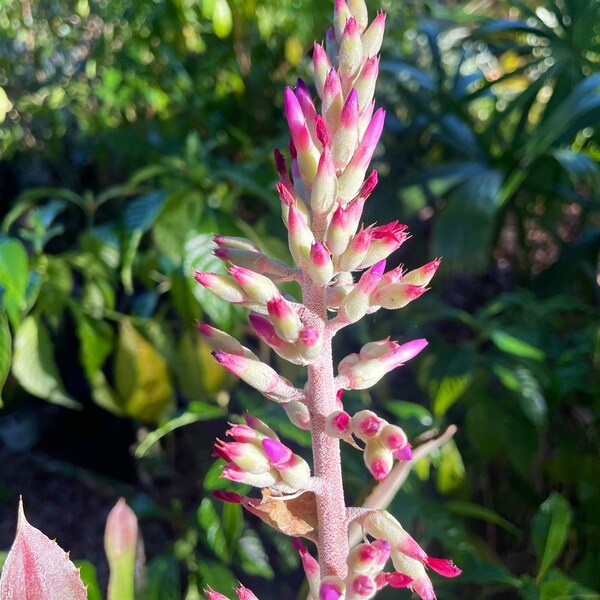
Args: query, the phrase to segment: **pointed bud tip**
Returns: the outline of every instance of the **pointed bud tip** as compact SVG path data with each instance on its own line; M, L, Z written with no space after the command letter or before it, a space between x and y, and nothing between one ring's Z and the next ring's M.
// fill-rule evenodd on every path
M459 576L463 571L455 565L452 560L428 557L426 562L427 566L442 576L451 578Z

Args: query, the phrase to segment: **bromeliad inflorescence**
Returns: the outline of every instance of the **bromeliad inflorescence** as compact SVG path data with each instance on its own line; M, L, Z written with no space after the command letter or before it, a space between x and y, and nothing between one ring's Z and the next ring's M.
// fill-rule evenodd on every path
M249 322L257 337L287 361L308 367L308 380L303 389L295 386L233 337L204 323L197 326L219 363L274 402L280 403L293 424L312 433L313 475L308 464L280 441L276 433L262 421L247 414L245 424L234 424L227 433L234 441L217 441L214 454L227 461L221 476L262 488L262 498L244 498L230 491L218 494L222 500L238 502L284 533L309 539L316 544L317 559L296 539L314 600L368 599L384 586L409 587L425 600L436 598L426 567L450 578L461 572L448 560L430 558L392 515L382 509L355 509L345 506L339 445L341 439L362 450L366 466L377 481L384 481L397 461L412 460L411 444L402 429L365 409L351 416L345 411L341 398L343 390L362 390L372 386L387 373L419 354L428 343L423 338L401 343L388 339L370 342L341 361L334 376L331 341L339 330L382 308L400 309L424 293L439 264L439 259L407 273L401 266L386 271L386 260L408 237L406 227L396 221L385 225L361 223L364 206L377 184L377 171L366 174L384 126L385 110L375 108L374 93L386 15L380 12L369 25L365 0L334 0L334 24L327 32L325 46L315 43L313 57L315 89L320 100L320 113L308 86L301 80L284 91L284 108L291 135L289 147L290 169L282 152L275 150L275 165L280 178L277 187L294 267L272 260L248 239L215 235L215 255L228 264L227 274L196 272L195 280L224 300L250 309ZM294 502L296 522L304 524L292 526L270 510L274 501L284 508ZM282 293L277 284L296 280L302 289L301 302ZM348 530L353 522L361 525L365 541L351 549ZM243 587L237 593L240 598L255 597ZM222 597L211 590L208 598ZM385 571L390 558L394 569Z

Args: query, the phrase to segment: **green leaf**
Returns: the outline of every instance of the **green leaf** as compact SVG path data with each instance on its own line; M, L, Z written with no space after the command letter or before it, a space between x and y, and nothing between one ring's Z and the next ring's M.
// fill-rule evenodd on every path
M522 538L522 533L520 529L501 516L496 512L485 507L474 503L457 500L446 502L445 507L453 514L462 517L477 519L492 523L501 527L514 536L518 538Z
M596 600L600 599L600 594L583 586L576 581L572 580L559 570L554 569L549 572L547 579L541 584L539 600Z
M222 517L221 519L223 531L227 542L228 555L232 555L237 547L240 538L243 531L243 510L240 504L226 502L222 504Z
M4 311L0 310L0 409L3 405L2 394L2 390L9 374L12 357L12 339L7 316Z
M52 344L46 327L33 316L28 316L17 330L14 342L14 355L12 369L13 374L22 387L32 395L69 408L81 408L80 404L73 399L65 390L52 352Z
M249 575L257 575L270 580L274 578L274 573L269 563L268 556L258 535L253 530L247 529L239 541L238 550L242 565L242 569Z
M198 558L198 573L201 579L203 588L210 587L225 594L231 594L232 589L236 586L238 581L233 572L221 563L214 561L206 560L200 556Z
M447 494L455 490L461 486L465 478L465 469L462 457L453 439L442 445L439 452L440 456L440 462L436 476L437 489L443 494Z
M503 330L494 329L489 334L490 338L497 348L506 353L515 355L524 358L530 358L536 360L543 360L546 354L541 350Z
M213 502L209 497L202 500L197 512L197 517L198 523L205 534L208 547L212 550L219 559L225 562L229 562L230 556L228 550L228 544L221 524L221 520L214 506Z
M102 595L97 577L97 572L95 567L91 562L83 560L74 561L75 566L80 570L80 577L86 587L88 600L102 600Z
M180 568L174 556L157 556L148 563L146 591L143 595L144 600L181 600L180 577Z
M430 427L433 423L433 416L429 410L423 406L418 404L404 401L392 400L385 403L386 410L403 420L407 420L413 418L419 421L419 423L425 427Z
M0 294L0 299L6 308L10 321L16 329L18 324L21 310L25 307L25 296L29 274L28 256L24 246L17 239L0 239L0 290L4 289L4 295Z
M222 39L226 37L231 33L233 24L232 13L227 0L215 0L213 12L212 14L213 26L214 31L217 36Z
M564 549L573 517L573 511L567 500L559 493L553 492L545 502L541 505L532 522L532 540L539 564L538 574L536 581L542 581L547 572L554 564Z

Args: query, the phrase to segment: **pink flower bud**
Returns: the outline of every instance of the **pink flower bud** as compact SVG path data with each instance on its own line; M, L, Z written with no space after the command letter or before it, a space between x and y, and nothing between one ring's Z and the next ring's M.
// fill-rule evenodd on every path
M399 588L408 587L412 583L412 579L406 575L402 573L396 572L390 573L380 573L376 578L376 582L379 588L389 585L394 588Z
M363 211L364 205L369 196L376 185L378 180L377 170L372 170L362 186L357 197L348 204L346 208L348 215L348 228L354 233L358 227Z
M343 600L345 593L345 584L339 577L333 576L326 576L322 578L319 593L319 600Z
M338 205L333 214L326 233L326 240L327 246L334 256L339 256L346 250L351 236L353 232L350 231L348 214L347 210L340 205Z
M398 343L394 341L390 341L388 337L387 339L370 342L364 345L360 350L359 356L361 361L369 360L380 357L393 351L398 347Z
M442 259L439 258L419 268L406 273L402 279L402 283L415 285L423 287L429 284L429 283L435 274Z
M452 560L428 557L426 561L426 566L427 566L439 574L445 577L451 578L459 576L462 572L462 570L456 566Z
M238 596L238 600L258 600L258 599L252 591L240 584L240 588L234 590Z
M359 115L358 129L359 131L359 140L363 137L373 116L374 111L375 107L375 101L373 100L363 109L361 111Z
M209 587L209 588L205 589L204 592L208 598L208 600L229 600L227 597Z
M369 249L371 242L372 228L363 229L361 226L361 229L350 241L347 248L340 257L338 262L340 270L347 271L355 271L363 261Z
M336 70L333 67L329 72L325 81L322 103L322 112L330 135L335 135L340 124L341 114L343 106L343 99L341 83L339 76Z
M379 72L379 58L376 56L371 56L365 63L359 76L354 83L354 85L357 91L359 108L361 111L366 109L373 100L377 80Z
M346 600L368 600L374 597L377 591L377 586L374 579L368 575L348 576Z
M350 16L347 21L340 43L339 58L339 72L342 83L344 89L344 82L347 82L347 89L353 80L359 69L363 60L363 50L359 28L356 19Z
M361 32L367 27L368 23L368 13L366 4L364 0L348 0L348 6L351 13L356 19L359 26Z
M407 437L404 431L396 425L388 424L381 431L378 437L378 440L380 444L395 453L402 450L406 447L409 446Z
M324 245L319 242L315 242L312 246L310 252L310 258L308 266L308 273L315 284L322 286L328 285L333 275L333 264L330 253Z
M375 19L362 35L362 43L364 56L372 57L378 54L382 43L385 27L386 14L382 12L378 12Z
M261 252L260 248L250 240L246 238L231 236L215 235L213 238L214 243L221 248L244 250L255 252Z
M394 451L394 458L400 461L407 461L412 460L413 457L412 448L409 443L407 445Z
M249 296L242 289L232 278L226 275L207 272L203 272L195 271L194 276L195 280L214 294L226 301L235 304L239 304L250 300Z
M277 440L269 438L262 439L262 446L267 457L272 466L276 469L286 465L290 460L293 454L291 450Z
M358 283L344 299L339 307L338 314L338 318L345 323L353 323L359 320L366 315L371 304L370 297L378 285L385 269L386 262L383 260L374 265L364 273Z
M214 453L218 456L234 464L245 472L255 475L259 475L267 472L271 469L271 465L263 449L251 443L227 442L217 439L214 448ZM269 440L270 438L261 441Z
M362 268L367 267L387 257L398 248L409 237L406 232L407 226L399 223L396 221L383 226L372 228L372 240L367 253L360 266Z
M310 228L302 217L296 206L292 205L289 209L288 220L288 240L290 252L296 265L302 268L306 267L309 259L310 249L315 240L312 232Z
M205 341L213 351L219 352L223 352L234 355L243 356L249 359L253 359L258 360L255 354L245 347L236 339L230 335L206 324L198 323L197 328Z
M296 94L307 124L312 135L314 134L315 126L316 109L314 104L308 87L302 79L298 78L296 88Z
M213 355L219 363L231 372L256 389L268 398L277 402L284 402L298 398L303 393L292 385L290 381L280 376L276 371L266 364L258 360L253 360L242 356L238 356L222 352L213 352Z
M327 126L322 116L320 115L316 115L315 124L316 134L317 138L323 147L328 147L330 144L329 134L327 130Z
M315 42L313 54L314 78L317 93L320 98L323 98L325 82L328 74L332 67L324 47Z
M392 451L384 447L379 442L377 439L367 441L363 456L365 464L371 473L377 481L383 481L392 469L394 459Z
M298 339L301 328L301 322L295 310L280 296L267 303L267 309L277 333L281 338L289 342L294 342Z
M422 600L436 600L436 596L431 581L428 576L422 563L400 552L392 551L391 557L395 569L401 573L412 579L408 587L422 598Z
M326 146L320 156L317 172L313 182L310 199L310 205L314 214L328 215L333 208L337 192L337 180L330 148Z
M276 296L279 296L279 291L277 287L271 280L264 276L242 267L233 266L228 269L228 271L242 288L247 295L254 301L260 304L265 304Z
M335 135L332 145L332 153L335 169L339 171L345 168L350 161L357 147L358 141L358 126L359 112L358 95L356 89L352 88L343 106L340 118L340 126Z
M220 501L238 504L242 503L242 496L236 492L221 490L215 490L211 492L212 497Z
M279 476L276 470L272 469L267 472L259 474L252 474L242 469L233 463L230 463L222 469L221 477L234 482L248 485L259 488L272 487L280 482Z
M353 198L361 188L366 170L370 162L382 132L385 118L385 110L379 109L374 115L369 124L350 162L338 179L339 188L338 195L344 199L349 200Z
M365 574L373 576L377 575L384 567L390 555L391 548L388 542L380 538L372 543L363 543L358 545L351 549L348 558L348 566L351 571L358 574Z
M60 598L62 600L87 600L87 594L76 567L69 559L68 554L39 530L29 524L24 515L22 502L20 500L16 537L5 560L0 579L0 599L5 600L19 600Z
M376 290L372 297L372 305L381 307L392 310L402 308L425 293L429 289L416 285L401 283L394 283L383 287Z
M363 410L356 413L351 420L351 428L354 435L365 442L375 438L383 427L387 422L378 416L373 411L367 410Z
M293 542L299 553L307 579L309 585L310 591L314 598L319 598L320 568L318 563L315 558L311 555L303 545L299 542L299 538L293 538ZM294 539L298 541L294 543Z
M295 343L304 361L304 364L308 364L314 361L319 357L323 343L323 338L317 328L313 327L306 327L300 331L298 341Z
M330 436L339 439L351 439L350 417L348 413L342 410L337 410L327 416L325 422L325 432Z
M291 423L300 429L305 430L310 430L311 427L310 414L306 405L298 401L290 401L282 405Z
M335 35L338 42L342 39L343 33L346 27L347 21L353 16L345 0L334 0L334 20L333 18Z

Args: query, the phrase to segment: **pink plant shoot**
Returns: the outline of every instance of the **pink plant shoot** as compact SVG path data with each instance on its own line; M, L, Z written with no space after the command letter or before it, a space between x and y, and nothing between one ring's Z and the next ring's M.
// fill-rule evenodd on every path
M307 368L307 384L296 385L279 374L262 352L261 359L227 334L204 324L198 328L222 366L283 408L292 424L310 432L312 440L312 466L298 455L263 422L247 414L245 424L233 424L227 434L233 441L215 443L215 455L224 460L222 477L262 489L262 498L218 491L219 499L239 504L286 535L306 537L317 548L309 550L295 538L313 600L370 599L383 587L408 587L426 600L435 598L429 570L450 578L461 572L450 560L431 558L385 508L399 487L388 487L392 470L410 465L413 450L404 429L367 409L349 415L341 398L341 390L365 390L422 352L427 345L426 339L376 340L347 355L334 369L332 347L337 332L381 309L396 310L423 295L438 267L439 259L412 270L393 263L392 253L409 238L406 226L396 221L386 224L370 224L363 219L363 207L377 185L377 170L368 170L383 133L386 111L376 107L374 96L386 18L379 12L370 23L364 0L334 0L333 26L326 31L325 47L315 42L313 56L314 88L301 80L284 90L284 113L290 130L289 163L280 150L275 150L277 184L293 267L271 260L249 239L215 236L215 255L228 263L228 275L195 273L196 280L223 300L250 308L249 324L262 344L285 360ZM365 466L385 501L378 507L353 507L345 505L340 447L344 441L363 454ZM310 505L310 515L286 519L284 505L299 498ZM282 281L296 281L302 296L292 299L278 287ZM362 528L364 543L350 542L356 525ZM240 599L255 597L243 587L236 590ZM205 591L211 600L226 598L216 591Z

